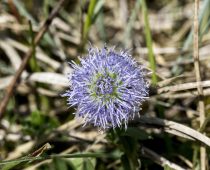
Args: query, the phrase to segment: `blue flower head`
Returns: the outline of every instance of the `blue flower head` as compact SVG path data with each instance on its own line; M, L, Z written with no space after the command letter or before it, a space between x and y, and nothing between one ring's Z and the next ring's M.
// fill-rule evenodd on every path
M71 63L71 66L75 69L68 77L71 84L71 90L69 90L63 95L68 97L68 104L71 106L77 106L76 117L81 117L85 121L84 125L90 123L99 128L103 130L110 128L121 127L124 125L127 129L127 124L129 119L133 119L136 113L139 112L141 103L144 101L148 94L148 84L144 77L145 73L142 66L135 61L131 57L128 53L124 52L116 52L112 49L107 49L106 47L100 50L92 48L89 49L89 54L84 58L80 58L81 64Z

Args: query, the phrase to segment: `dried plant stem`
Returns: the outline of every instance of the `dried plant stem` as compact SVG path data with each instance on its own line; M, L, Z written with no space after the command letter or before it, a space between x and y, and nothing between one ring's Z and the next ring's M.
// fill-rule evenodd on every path
M11 82L6 91L6 93L3 99L0 104L0 118L2 118L4 112L10 98L13 93L14 90L16 85L17 85L19 79L27 64L29 60L33 55L33 48L32 46L26 54L20 66ZM53 10L49 16L45 21L40 29L37 34L34 40L34 46L38 46L37 45L40 41L44 34L48 29L53 19L57 14L60 9L63 5L65 1L66 0L60 0L57 5Z
M192 82L186 83L175 85L162 87L158 89L157 90L158 94L160 94L164 92L174 92L183 91L183 90L185 91L193 89L196 89L198 85L198 84L202 87L210 87L210 81L208 80L206 81L196 82ZM204 92L203 93L204 95Z
M142 146L141 151L142 155L149 158L150 159L163 167L165 167L167 166L171 168L169 169L180 170L185 170L185 168L183 168L180 166L172 162L171 162L165 158L158 154L146 147ZM167 168L163 168L165 169Z
M200 127L201 127L205 120L205 108L203 92L203 88L200 84L201 80L200 66L199 59L199 29L198 20L198 16L199 0L195 0L194 9L194 64L196 77L197 85L197 89L199 97L199 101L198 103L200 115ZM206 148L202 146L200 148L200 158L201 170L205 170L206 168Z

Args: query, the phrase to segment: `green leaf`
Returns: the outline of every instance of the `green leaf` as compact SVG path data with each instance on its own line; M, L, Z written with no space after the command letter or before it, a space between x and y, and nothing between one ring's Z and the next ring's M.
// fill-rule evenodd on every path
M0 167L1 170L9 170L15 167L24 161L19 161L21 162L12 162L7 164L2 167Z
M58 158L53 158L53 160L54 166L56 170L68 170L68 167L66 161L62 159Z
M95 168L92 161L91 160L91 159L86 158L84 159L83 160L83 165L82 170L94 170Z
M142 0L142 10L144 18L145 27L144 31L145 29L145 34L146 42L148 50L148 54L150 65L152 72L152 84L155 85L156 85L158 80L156 74L156 63L152 45L153 41L152 39L150 26L149 21L148 12L146 2L145 0Z
M164 170L173 170L167 165L165 165L164 168Z

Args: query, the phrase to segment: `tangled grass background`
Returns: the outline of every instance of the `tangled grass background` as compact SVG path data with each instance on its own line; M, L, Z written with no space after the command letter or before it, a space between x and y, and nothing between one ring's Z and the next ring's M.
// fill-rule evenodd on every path
M123 169L128 170L143 169L147 170L170 169L181 170L185 169L208 170L210 157L209 152L210 143L209 114L210 77L209 73L210 17L210 0L197 1L157 0L148 1L144 0L86 0L82 1L72 0L1 0L0 5L0 168L4 170L31 170L35 169L40 170L54 169L59 170L75 169L88 170L94 169L101 170L107 169L114 170ZM68 106L62 94L68 97ZM103 49L105 42L108 47ZM104 131L98 132L98 127ZM68 62L73 63L70 68ZM143 98L150 97L143 102ZM115 46L114 50L110 49Z

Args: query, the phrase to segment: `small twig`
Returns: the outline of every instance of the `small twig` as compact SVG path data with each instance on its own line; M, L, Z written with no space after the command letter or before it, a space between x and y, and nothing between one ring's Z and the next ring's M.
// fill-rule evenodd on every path
M180 76L176 76L171 78L164 79L158 82L157 87L161 88L168 87L168 85L173 83L173 82L177 80L186 77L183 75L178 75Z
M6 92L6 94L3 99L0 105L0 118L2 118L4 112L9 100L15 89L16 84L17 84L19 79L27 64L30 58L31 58L33 54L33 50L31 47L30 49L26 54L21 64L9 86ZM60 0L56 7L53 10L49 16L43 24L36 36L34 42L34 46L38 46L37 45L40 41L44 34L48 29L54 17L55 17L62 6L64 4L65 0Z
M163 167L167 166L175 170L185 170L185 168L183 168L180 166L172 162L171 162L165 158L151 150L150 149L143 146L141 149L141 151L142 155L150 159Z
M200 126L201 128L205 120L205 106L203 98L204 98L203 92L203 88L200 83L201 81L200 65L199 60L199 31L198 16L199 0L195 0L194 7L194 65L196 78L197 84L197 89L199 97L199 103L198 101L200 116ZM205 170L206 168L206 151L205 147L201 146L200 149L200 154L201 170Z

